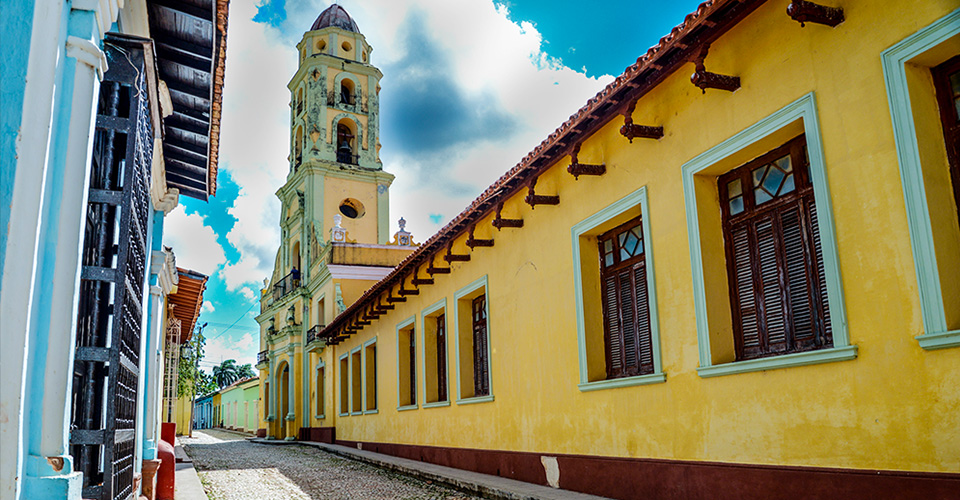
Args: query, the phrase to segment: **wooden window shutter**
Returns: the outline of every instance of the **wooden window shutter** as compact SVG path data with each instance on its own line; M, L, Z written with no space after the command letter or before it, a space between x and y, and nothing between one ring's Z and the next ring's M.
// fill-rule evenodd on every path
M437 346L437 373L438 395L438 401L447 401L447 382L446 375L447 371L446 366L446 345L445 322L445 315L442 314L437 317L437 326L436 330Z
M417 403L416 385L416 352L415 329L411 328L409 332L409 380L410 386L409 390L410 396L410 404L412 405Z
M646 274L644 244L642 239L641 220L636 218L601 235L598 239L601 271L605 353L608 379L648 374L654 372L649 303Z
M619 304L618 296L617 277L613 275L604 279L604 308L606 319L605 338L606 344L607 378L614 378L622 376L623 370L623 359L622 336L620 325Z
M477 297L472 301L474 345L474 396L484 396L489 395L489 374L488 351L487 319L486 314L486 294Z
M638 356L638 373L652 373L654 369L651 327L645 263L634 265L633 273L634 277L634 286L636 301L636 313Z
M724 226L737 359L749 359L832 346L825 280L813 191L807 173L804 145L802 136L719 178ZM775 167L777 174L769 176Z

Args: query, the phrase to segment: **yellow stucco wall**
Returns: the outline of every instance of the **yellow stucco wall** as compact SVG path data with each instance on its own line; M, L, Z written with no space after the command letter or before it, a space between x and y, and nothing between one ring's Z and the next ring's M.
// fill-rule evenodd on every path
M176 423L176 435L187 435L190 433L192 426L192 397L188 395L184 397L179 397L176 401L174 411L174 420Z
M880 56L880 52L948 13L957 4L944 0L905 4L893 0L845 2L846 21L835 30L814 24L802 28L784 14L784 2L767 2L712 45L706 65L710 71L740 76L743 86L735 93L713 90L703 94L688 81L694 66L687 65L640 100L633 116L635 123L664 125L665 136L659 141L639 139L632 144L617 133L622 121L610 122L581 146L580 162L607 164L605 176L575 179L565 172L568 158L551 167L537 184L537 193L561 195L560 206L529 209L517 195L506 204L505 213L522 215L525 228L494 231L495 248L473 250L471 262L453 264L452 275L436 275L436 282L340 345L324 348L329 422L340 389L339 356L376 337L378 413L335 417L337 439L503 450L771 464L957 472L960 462L960 348L926 352L913 337L922 333L918 293ZM860 350L856 360L709 378L700 378L687 226L680 167L685 162L810 92L815 92L831 198L850 340ZM570 227L644 185L649 193L650 248L654 256L661 354L666 383L580 392ZM405 320L420 313L443 298L452 315L455 292L483 275L488 279L493 401L466 405L456 403L454 322L449 322L450 406L398 412L396 326ZM489 216L477 226L489 228Z
M377 183L330 176L324 179L323 205L323 213L327 215L327 220L323 221L325 229L324 238L329 241L329 232L333 226L332 219L334 214L340 214L340 205L346 198L352 198L363 204L364 214L358 218L352 219L344 216L342 220L342 227L348 231L348 238L361 243L374 243L378 241L378 210Z

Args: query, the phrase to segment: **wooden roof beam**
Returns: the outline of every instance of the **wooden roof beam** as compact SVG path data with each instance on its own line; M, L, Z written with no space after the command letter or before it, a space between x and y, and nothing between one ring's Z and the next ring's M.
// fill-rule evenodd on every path
M500 230L505 227L516 228L523 228L523 219L511 219L503 218L501 213L503 206L502 202L497 205L496 215L493 221L492 220L492 225Z
M469 236L465 244L472 249L476 247L494 247L494 239L479 239L475 238L475 224L469 228Z
M536 205L559 205L560 200L558 195L540 195L536 194L535 189L538 179L538 177L533 177L528 186L528 193L524 200L534 210Z
M566 170L578 180L580 175L602 175L606 172L606 168L605 164L583 164L579 162L578 155L581 145L578 141L574 146L570 154L571 158L571 163Z

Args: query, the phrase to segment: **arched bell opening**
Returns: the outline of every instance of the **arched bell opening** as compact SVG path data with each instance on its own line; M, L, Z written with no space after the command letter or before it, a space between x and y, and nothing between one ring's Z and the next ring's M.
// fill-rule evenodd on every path
M294 145L294 167L295 171L299 167L302 162L303 134L303 130L302 126L298 126L295 132Z
M340 103L345 104L352 105L356 103L356 86L354 82L347 78L343 78L340 83Z
M358 157L356 153L357 139L355 125L351 120L343 119L337 125L337 162L355 165L358 163Z

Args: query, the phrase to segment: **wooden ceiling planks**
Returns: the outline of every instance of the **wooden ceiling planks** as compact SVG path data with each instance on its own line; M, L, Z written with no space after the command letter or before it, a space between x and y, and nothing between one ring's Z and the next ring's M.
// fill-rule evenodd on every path
M167 84L173 106L172 114L164 120L165 139L163 152L166 165L168 187L179 188L181 194L203 200L215 194L219 136L219 126L228 2L224 0L149 0L151 34L157 48L157 65L160 78Z

